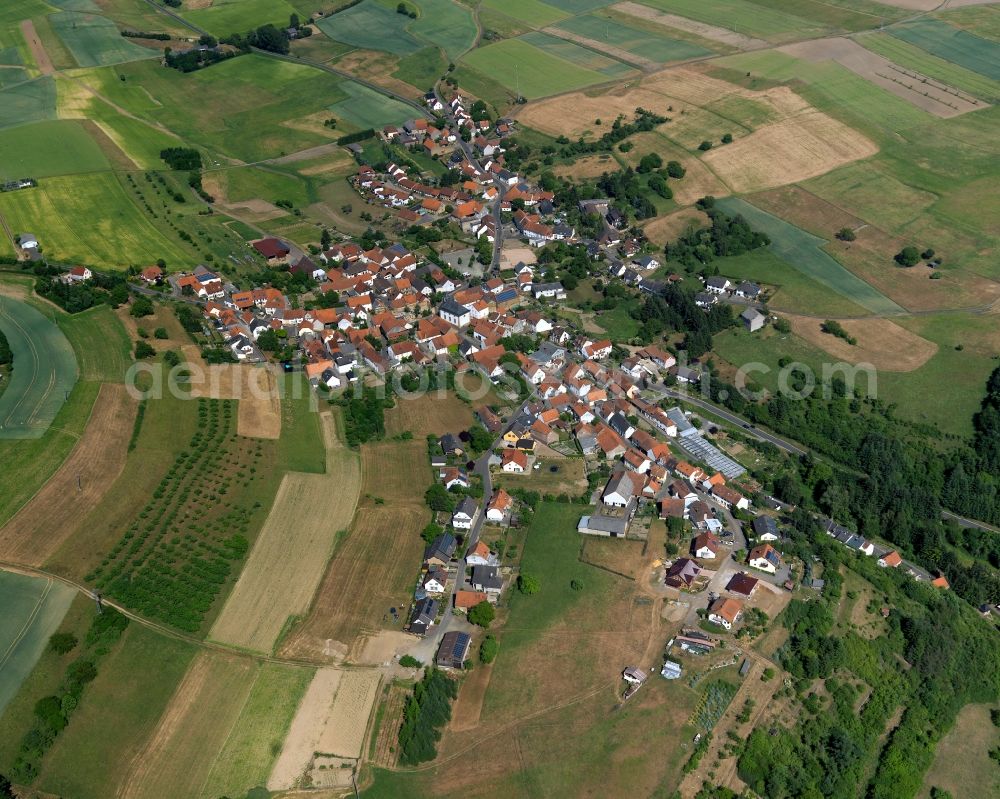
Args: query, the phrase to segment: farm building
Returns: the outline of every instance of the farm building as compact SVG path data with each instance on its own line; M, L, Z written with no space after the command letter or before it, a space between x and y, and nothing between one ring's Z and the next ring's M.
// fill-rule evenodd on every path
M437 666L441 668L448 668L461 669L467 657L471 644L471 636L464 632L452 631L444 635L439 646L435 660Z

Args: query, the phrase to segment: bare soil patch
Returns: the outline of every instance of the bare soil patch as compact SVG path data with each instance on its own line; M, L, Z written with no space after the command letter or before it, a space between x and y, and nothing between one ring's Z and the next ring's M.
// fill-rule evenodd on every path
M362 50L355 50L345 55L334 63L337 68L390 90L403 97L413 97L417 96L417 90L411 85L393 76L399 65L399 57L382 51Z
M869 157L878 152L878 146L859 132L814 109L760 128L728 145L717 147L707 152L702 159L734 192L745 193L797 182L826 173L842 165Z
M832 60L871 82L919 108L942 118L948 118L987 107L988 104L942 82L898 65L886 58L866 49L850 38L834 37L790 44L778 49L795 57L814 62Z
M749 50L770 47L767 41L748 36L719 27L700 22L681 16L662 12L638 3L629 1L616 4L611 8L627 15L668 27L684 31L743 50Z
M838 337L822 332L820 320L785 314L795 333L810 343L826 351L836 358L851 363L872 363L877 369L895 372L907 372L916 370L928 361L938 350L938 345L917 335L889 320L877 318L844 320L840 323L848 333L857 339L858 344L853 346Z
M20 24L20 29L35 63L42 75L52 75L55 71L54 66L39 37L35 29L33 22L29 19L25 19Z
M0 557L7 561L34 566L42 566L73 533L79 521L98 505L110 487L122 472L126 459L128 442L133 429L137 403L127 392L123 384L102 384L83 434L64 463L41 488L0 531Z
M501 251L500 270L513 269L519 263L530 265L537 262L537 256L534 250L527 246L514 245L512 246L505 245Z
M690 224L701 225L706 223L707 219L703 212L694 208L685 208L664 216L657 217L644 225L643 229L645 234L650 241L658 245L664 245L669 242L676 240ZM677 192L675 187L675 197Z
M325 412L321 416L327 450L327 469L325 474L287 473L283 479L273 506L255 543L242 573L210 633L211 638L248 649L270 653L290 618L306 613L341 531L347 528L355 512L360 483L360 471L357 457L340 444L335 434L333 416Z
M412 648L414 640L412 635L400 631L388 630L382 630L377 633L363 639L357 648L360 652L356 659L357 664L377 666L391 663L395 656L403 654L406 650Z

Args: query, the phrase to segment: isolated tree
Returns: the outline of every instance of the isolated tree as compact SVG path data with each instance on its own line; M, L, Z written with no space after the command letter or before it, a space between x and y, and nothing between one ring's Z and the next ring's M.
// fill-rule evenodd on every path
M705 140L699 144L698 149L702 151L707 151L711 149L713 145L711 141Z
M725 144L729 144L733 141L733 137L731 133L725 133L721 138L721 143Z
M848 242L856 240L856 235L853 229L849 227L843 227L835 234L837 239Z
M637 172L645 174L661 167L662 165L662 159L657 153L649 153L641 158L636 170Z
M493 440L492 436L482 425L475 425L469 429L469 443L473 450L477 452L483 452L491 447Z
M921 254L921 258L924 260L929 260L935 257L935 251L931 248L926 248Z
M473 624L484 628L488 628L495 618L495 610L489 602L484 600L468 610L468 621Z
M143 359L153 357L156 353L155 349L147 342L143 340L136 341L135 350L135 355L136 359Z
M479 653L479 658L482 663L487 664L491 663L497 656L499 649L499 643L492 634L488 634L481 643Z
M265 352L275 352L281 347L281 343L275 330L265 330L257 339L257 344L260 349Z
M154 331L154 338L160 340L164 340L170 337L165 327L157 327Z
M525 575L523 574L518 576L517 581L517 588L522 594L531 595L538 593L540 589L540 583L537 578L531 575Z
M672 160L668 162L666 167L669 177L677 179L683 178L687 172L682 165L677 160Z
M300 26L300 20L298 14L294 12L290 14L289 23L289 27L293 29L298 29Z
M50 637L49 642L50 648L58 654L65 654L72 650L77 645L78 640L73 633L65 632L57 632Z
M139 318L152 315L154 312L153 302L147 297L143 296L137 296L132 301L130 311L130 315L136 318Z
M917 248L913 246L908 246L903 248L900 252L895 255L895 261L902 266L909 267L915 266L920 260L920 254Z
M439 483L434 483L425 493L425 501L432 510L437 511L445 511L449 512L453 510L455 505L454 497Z

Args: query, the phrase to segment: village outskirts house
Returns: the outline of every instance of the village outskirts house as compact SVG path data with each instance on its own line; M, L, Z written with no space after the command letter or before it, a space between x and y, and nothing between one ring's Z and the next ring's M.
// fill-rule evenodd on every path
M731 630L741 616L743 611L743 604L737 600L730 598L719 598L712 603L708 610L708 620L723 627L727 630Z
M455 509L451 521L453 528L461 530L470 530L479 514L479 507L476 501L470 497L464 497Z
M435 659L435 663L439 668L450 669L462 669L467 659L472 639L467 632L451 631L444 634L439 645Z
M494 565L477 565L472 568L470 583L475 591L484 592L491 603L496 603L500 595L503 585L503 580L498 567Z
M772 574L774 574L781 566L781 561L778 552L769 544L764 544L753 548L750 552L748 558L748 565L753 568Z

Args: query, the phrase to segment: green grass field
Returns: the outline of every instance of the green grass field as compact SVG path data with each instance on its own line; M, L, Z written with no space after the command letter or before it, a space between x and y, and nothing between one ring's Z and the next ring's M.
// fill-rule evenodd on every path
M902 308L849 271L821 249L824 240L810 234L737 198L727 198L716 202L718 207L730 214L742 214L755 229L767 233L771 239L770 249L805 274L839 294L861 305L874 313L891 313L902 312Z
M5 611L0 616L0 716L17 693L46 648L49 638L59 627L77 592L63 583L49 579L30 577L0 570L0 603Z
M474 45L478 31L472 15L468 8L455 0L416 0L415 4L419 9L419 17L409 25L409 29L413 34L442 48L451 60L455 60Z
M638 74L633 67L622 62L576 43L542 32L533 31L523 35L518 39L542 50L548 54L577 65L582 68L596 71L610 78L624 78Z
M77 63L82 67L101 66L150 58L156 58L160 55L157 51L140 46L120 35L118 29L112 21L102 16L69 11L50 15L49 20L52 28L68 49Z
M108 172L84 176L70 176L47 179L34 189L0 195L0 211L14 230L35 232L47 254L60 259L100 265L105 268L153 263L160 257L173 264L189 263L193 257L182 249L179 241L169 239L155 227L149 219L129 197L116 177Z
M570 91L608 81L608 76L594 70L579 67L570 62L552 55L520 39L501 41L473 51L463 57L463 63L513 91L518 91L529 100L563 92Z
M141 169L162 169L163 163L158 154L165 148L178 146L179 140L138 119L123 115L99 98L95 97L89 102L87 117L98 124L125 155Z
M892 35L945 60L956 64L993 80L1000 80L1000 43L980 37L963 30L957 29L942 21L924 19L892 27L888 30Z
M58 120L25 125L0 131L0 150L4 155L0 165L0 180L26 176L41 178L60 175L102 171L110 169L110 163L95 141L78 122L71 120Z
M78 381L50 427L42 437L33 439L0 439L0 460L5 466L0 472L0 524L6 523L27 500L31 498L62 463L82 434L99 390L99 384L95 382Z
M900 38L882 33L874 33L870 35L858 37L857 41L868 49L885 57L899 65L935 79L981 99L995 103L1000 97L1000 81L992 79L936 56Z
M224 795L242 796L251 788L265 784L272 766L302 697L313 675L313 670L263 662L259 667L252 687L240 715L217 757L205 784L204 795L212 798Z
M710 4L699 0L643 0L643 4L670 13L686 17L705 23L777 43L793 39L821 35L828 27L780 10L773 10L748 0L714 0Z
M291 14L295 9L283 0L215 0L210 7L193 10L181 10L184 18L218 36L224 36L231 33L244 33L257 27L270 23L280 28L287 26ZM309 14L300 14L301 19L305 19Z
M46 791L79 799L106 799L115 795L118 787L133 765L132 761L152 732L196 650L194 646L157 633L133 622L111 653L101 661L97 678L88 686L77 709L45 758L36 784Z
M56 119L56 89L55 82L49 75L37 79L0 89L0 105L5 111L0 117L0 129L28 123Z
M75 9L68 7L78 1L91 6L90 10L100 14L118 23L122 28L139 31L152 31L172 33L176 35L186 36L190 34L190 29L168 16L158 11L144 0L101 0L100 7L92 0L53 0L50 4L69 10L88 10L88 9Z
M303 207L317 200L308 180L272 167L265 169L258 167L237 167L220 171L214 175L225 187L225 197L230 202L238 202L258 198L274 203L279 200L288 200L298 207Z
M25 68L16 67L18 68L8 68L0 69L0 89L14 85L26 82L32 78Z
M831 292L825 284L819 282L780 256L768 247L739 256L722 259L715 262L722 274L734 280L749 280L778 288L768 303L771 309L811 315L826 314L837 317L866 315L867 309L844 296Z
M416 52L401 58L398 64L393 76L423 91L434 85L435 81L444 73L447 67L447 62L438 47L428 46Z
M399 14L394 10L373 0L364 0L357 5L318 21L318 27L331 39L365 49L381 50L403 56L416 52L422 45L407 29L412 22L408 16Z
M589 12L599 8L606 7L613 4L616 0L549 0L546 4L555 7L572 14L580 14Z
M348 97L329 106L331 112L361 129L380 128L388 124L400 124L414 117L415 109L403 103L379 93L362 84L346 80L339 88Z
M245 55L187 75L151 62L134 62L88 73L88 78L103 95L139 118L158 122L189 142L249 162L256 161L330 142L339 134L333 131L322 133L301 124L301 118L322 111L331 104L349 96L340 89L342 78L308 66L256 55ZM199 97L197 107L192 106L191 97Z
M507 16L524 22L532 28L541 28L552 24L568 17L569 13L539 0L483 0L482 7L493 9Z
M131 353L132 345L122 324L109 306L101 305L73 315L57 314L55 320L74 348L79 366L81 379L103 382L123 382L127 370L133 361Z
M39 699L56 693L67 668L71 662L80 656L78 648L61 655L48 647L44 647L34 666L23 681L17 693L0 714L0 729L4 729L4 735L0 736L0 773L8 773L18 755L22 738L35 721L34 706ZM89 597L77 592L57 629L58 632L72 633L78 640L84 640L89 626L96 611L94 603Z
M784 14L791 14L803 19L834 29L854 31L877 28L884 20L885 24L908 15L904 9L868 0L751 0L754 4Z
M54 420L77 380L78 369L72 346L59 327L27 303L0 294L0 326L7 338L14 356L14 366L9 383L0 399L0 438L40 438Z
M557 28L601 43L605 43L644 58L663 63L710 55L711 51L688 42L659 36L653 33L594 13L568 19L558 24Z

